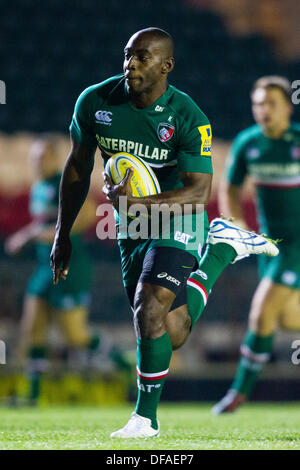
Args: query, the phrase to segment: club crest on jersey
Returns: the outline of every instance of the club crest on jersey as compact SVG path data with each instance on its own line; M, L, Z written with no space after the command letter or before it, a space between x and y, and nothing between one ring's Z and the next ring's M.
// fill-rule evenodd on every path
M158 126L157 131L158 137L160 141L164 143L171 139L175 131L175 127L174 126L167 123L160 123Z

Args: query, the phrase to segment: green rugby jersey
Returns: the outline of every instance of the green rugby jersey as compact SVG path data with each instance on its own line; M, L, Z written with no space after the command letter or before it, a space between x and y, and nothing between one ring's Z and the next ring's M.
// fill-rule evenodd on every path
M77 142L100 149L105 165L108 159L114 154L123 151L140 157L151 166L158 179L162 192L183 187L180 177L178 172L189 172L212 173L211 150L211 126L206 116L189 96L168 84L166 92L155 102L151 106L141 109L136 108L130 101L125 85L124 74L111 78L99 84L87 88L78 98L70 128L70 132ZM197 216L187 216L183 218L185 226L184 231L190 230L193 224L196 229L202 244L208 224L207 213ZM118 214L115 213L118 230L118 239L124 238L124 233L120 230ZM182 249L185 242L178 242L174 244ZM196 245L199 239L191 238ZM188 242L184 249L189 249Z
M126 91L124 75L119 75L88 88L79 96L70 128L72 136L80 143L91 145L100 149L105 163L111 155L122 151L133 154L142 158L151 166L158 178L162 191L179 188L183 186L179 177L179 172L191 172L212 173L211 152L211 129L208 119L189 96L178 90L174 86L168 85L166 92L154 103L147 108L139 109L133 106Z
M226 163L225 173L228 180L235 185L241 185L246 175L250 175L254 181L257 191L256 201L259 225L262 231L275 238L279 237L286 241L295 240L298 236L300 225L300 125L292 122L287 131L278 139L271 139L263 134L260 126L255 125L241 132L234 141Z

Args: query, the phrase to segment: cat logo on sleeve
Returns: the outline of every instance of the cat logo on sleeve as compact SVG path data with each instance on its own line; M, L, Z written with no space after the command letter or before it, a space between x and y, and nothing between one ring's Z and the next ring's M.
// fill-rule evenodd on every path
M209 156L211 156L211 140L212 134L210 125L202 125L204 126L199 126L198 129L201 135L201 142L202 140L201 146L200 155Z

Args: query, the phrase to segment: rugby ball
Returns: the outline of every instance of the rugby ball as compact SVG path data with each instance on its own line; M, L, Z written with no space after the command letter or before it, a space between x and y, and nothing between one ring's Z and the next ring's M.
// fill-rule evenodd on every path
M156 176L150 166L140 157L123 152L121 152L112 156L106 163L105 170L111 179L113 183L118 184L122 181L125 176L127 168L132 167L133 169L133 174L131 180L132 195L135 197L143 197L157 194L161 192L159 183Z

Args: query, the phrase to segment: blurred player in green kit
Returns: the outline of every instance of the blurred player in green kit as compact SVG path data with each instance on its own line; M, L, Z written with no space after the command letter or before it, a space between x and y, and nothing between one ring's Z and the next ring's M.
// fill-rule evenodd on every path
M16 254L28 243L34 243L36 250L37 265L28 283L24 303L18 354L21 360L29 354L28 373L30 382L29 401L34 405L39 397L42 374L48 367L47 354L47 335L52 319L58 324L64 336L67 346L74 348L87 348L92 353L101 353L104 346L104 339L97 334L93 334L89 329L87 319L90 300L90 294L92 270L92 263L88 252L84 245L81 234L92 225L95 219L96 205L92 199L88 198L81 213L76 220L71 235L74 252L72 260L72 272L66 281L55 287L52 281L52 274L49 264L49 258L54 234L57 215L61 174L56 138L51 137L37 139L32 145L30 151L30 159L35 175L36 180L31 189L30 200L30 211L33 221L8 238L5 244L6 252L11 255ZM105 343L105 347L107 354L119 367L125 369L129 367L119 350Z
M247 228L243 218L241 199L242 186L246 176L250 175L256 187L256 198L259 227L267 236L281 239L279 256L272 259L262 256L259 260L259 273L261 279L252 300L249 317L248 330L240 349L241 356L234 382L226 395L213 409L214 414L235 411L249 397L256 382L260 371L270 358L274 336L276 329L300 331L300 241L299 237L300 217L300 124L291 122L292 109L291 98L291 85L287 79L277 76L266 76L255 82L251 94L253 116L257 124L241 132L234 141L227 162L224 181L221 187L219 205L224 215L234 217L239 226Z

